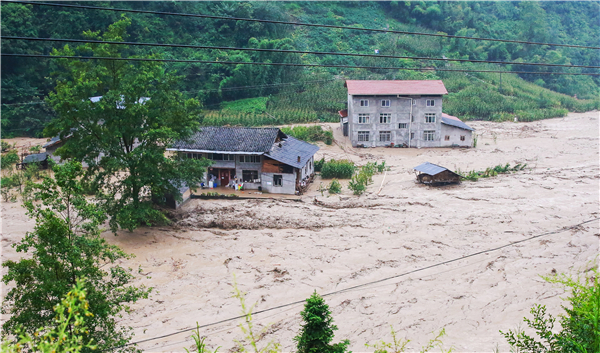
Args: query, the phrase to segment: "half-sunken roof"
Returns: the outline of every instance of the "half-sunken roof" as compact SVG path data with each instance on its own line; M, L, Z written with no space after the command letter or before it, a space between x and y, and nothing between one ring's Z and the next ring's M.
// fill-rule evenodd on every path
M435 175L447 170L450 171L446 168L432 163L426 162L422 164L413 168L413 169L423 173L431 175Z
M348 94L353 95L443 95L448 93L442 81L440 80L346 80L345 85L348 89Z
M47 158L47 153L39 153L37 154L31 154L27 156L23 159L23 163L25 164L30 163L37 163L45 161Z
M278 128L260 128L238 127L202 127L201 129L186 140L176 141L169 150L176 150L206 152L231 153L266 153L270 150L278 135L285 136Z
M458 118L454 116L449 115L445 113L442 113L442 118L441 122L444 124L471 131L475 130L463 122Z
M294 138L289 136L279 142L272 145L271 150L265 155L279 162L298 168L303 168L310 159L319 149L317 146Z

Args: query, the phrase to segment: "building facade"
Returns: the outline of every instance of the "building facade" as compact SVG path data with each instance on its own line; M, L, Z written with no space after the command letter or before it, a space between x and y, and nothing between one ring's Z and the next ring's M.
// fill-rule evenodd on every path
M376 80L347 80L345 85L348 89L348 106L347 113L340 112L342 128L345 133L350 139L353 147L379 147L383 146L426 147L435 147L452 146L447 136L461 134L453 130L461 127L445 124L442 114L443 95L448 93L442 81L408 81L396 80L392 81ZM463 123L464 127L471 129Z

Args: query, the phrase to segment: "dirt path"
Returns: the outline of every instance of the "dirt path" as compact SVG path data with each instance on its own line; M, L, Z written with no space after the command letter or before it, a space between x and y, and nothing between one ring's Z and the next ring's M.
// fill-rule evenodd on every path
M257 301L256 311L308 298L314 290L323 294L371 282L516 241L599 217L599 112L589 112L533 123L504 123L470 122L479 136L477 149L352 149L342 136L338 124L325 124L333 129L337 144L322 147L317 157L350 159L360 164L372 160L384 160L392 169L387 173L381 193L377 195L383 176L376 176L366 195L356 198L344 185L342 196L322 196L317 190L318 179L300 203L287 200L195 200L185 205L173 227L139 229L133 233L122 232L118 237L105 233L110 242L137 256L124 264L135 269L142 266L142 275L136 283L155 287L153 297L134 306L134 312L121 322L134 327L136 341L237 316L241 307L231 296L231 285L234 273L250 304ZM364 344L390 338L389 324L410 341L407 351L418 351L438 329L446 328L445 347L453 346L457 352L490 352L498 345L501 352L509 349L498 330L515 329L534 303L546 304L550 313L559 314L562 290L544 282L539 275L585 270L598 254L599 222L595 222L499 250L327 297L338 328L335 340L350 339L352 352L368 351ZM526 171L439 188L415 185L412 167L426 161L461 170L482 169L508 163L528 163ZM293 350L293 337L299 332L301 304L254 316L257 325L273 324L264 339L281 341L285 351ZM34 226L16 204L3 204L3 260L17 256L9 246ZM231 351L241 334L236 321L201 329L211 347L222 346L221 351ZM188 333L140 344L146 352L181 351L192 343Z

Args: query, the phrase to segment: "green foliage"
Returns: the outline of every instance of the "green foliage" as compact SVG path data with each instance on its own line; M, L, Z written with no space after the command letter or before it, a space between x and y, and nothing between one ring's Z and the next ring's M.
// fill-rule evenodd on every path
M255 332L252 316L253 309L256 304L248 306L245 301L245 293L241 291L238 287L236 279L234 274L233 283L233 297L239 299L242 309L242 314L244 317L244 322L239 325L244 335L244 338L250 346L248 349L241 341L236 341L238 345L238 351L241 352L264 353L276 353L280 352L280 344L273 341L268 342L264 347L260 348L259 345L259 341L267 331L269 327L267 326L259 332Z
M337 179L333 179L329 185L328 186L328 190L330 194L337 194L341 193L342 189L341 185Z
M383 172L390 169L385 164L385 160L380 164L377 162L369 162L363 166L358 169L357 173L352 176L351 180L348 185L349 189L353 191L354 195L362 195L366 191L366 187L373 182L372 178L374 174Z
M53 325L37 330L33 333L19 333L17 343L11 343L5 340L2 346L2 352L11 353L17 353L22 352L25 346L30 352L53 353L76 353L93 350L97 348L92 339L85 339L89 332L87 325L88 318L94 316L89 310L89 305L85 288L85 279L78 279L76 283L69 292L65 295L61 301L54 309L54 321ZM18 328L16 332L21 332Z
M1 152L7 152L15 148L16 144L11 144L3 140L1 142L0 140L1 148Z
M204 344L206 337L201 337L200 334L199 329L199 325L197 322L197 327L195 331L193 332L192 337L194 341L196 348L195 352L200 353L217 353L220 347L217 347L213 352L209 352L211 351L207 349L205 342ZM187 353L191 352L186 348L184 348Z
M476 181L480 178L485 178L497 176L499 174L505 174L524 170L527 164L517 164L511 168L509 162L505 165L498 165L492 168L490 166L483 171L478 171L472 170L464 173L459 170L457 172L461 177L462 180Z
M392 325L390 325L392 338L392 342L390 343L386 342L382 340L378 342L373 345L365 344L366 347L370 347L375 349L374 353L401 353L405 351L406 345L411 341L400 338L398 338L396 333Z
M3 263L6 273L2 279L3 284L12 286L4 299L2 313L11 317L3 324L4 333L15 336L20 333L31 334L57 317L52 310L76 283L76 278L86 278L84 286L90 306L90 311L94 316L86 321L88 332L82 335L84 343L93 339L101 350L110 349L128 342L132 335L130 329L118 327L116 320L121 313L129 309L128 304L148 296L149 290L130 285L133 277L129 271L117 265L118 261L131 257L115 246L110 245L100 235L100 227L106 219L105 213L93 203L87 202L79 180L84 174L80 163L70 162L54 168L55 179L46 177L41 184L34 184L34 198L23 201L28 213L36 222L35 230L28 233L20 242L13 245L17 252L29 254L18 261L9 260ZM134 351L134 347L124 347L120 351Z
M300 140L311 142L324 141L327 145L331 145L333 142L333 133L330 131L324 131L321 126L316 125L307 127L305 126L288 127L284 127L281 129L284 133Z
M61 157L85 162L89 165L85 177L98 193L99 205L109 214L111 230L116 231L118 227L132 230L142 224L150 225L167 222L165 216L151 204L149 194L158 197L168 194L180 196L177 189L185 183L193 188L202 181L204 168L209 165L209 161L183 158L179 156L165 157L165 149L176 141L192 134L198 126L197 112L200 104L194 99L186 100L176 87L179 78L165 72L162 64L155 62L118 62L95 60L78 61L60 59L56 90L50 93L48 101L59 116L47 127L46 132L51 135L70 136L56 152ZM102 44L84 44L72 50L68 45L61 50L54 50L52 55L75 55L84 52L86 56L119 57L127 51L126 47ZM115 41L122 40L131 21L125 17L110 26L104 34L90 31L84 32L85 36L92 39ZM90 96L103 96L96 103L90 100Z
M533 315L533 319L524 318L525 324L536 332L536 336L530 336L521 330L501 332L513 349L526 353L550 352L571 353L600 352L600 285L599 272L595 264L583 278L579 277L574 279L566 275L562 274L555 277L544 277L545 280L551 283L559 284L570 291L570 295L566 298L567 306L563 306L565 313L559 316L560 332L553 328L557 319L547 312L544 305L535 305L529 312Z
M337 330L337 326L333 324L333 319L329 307L321 296L317 295L316 290L307 300L304 309L301 313L303 324L299 335L294 338L297 343L297 353L340 353L347 352L347 348L350 344L350 340L345 340L339 343L330 344L334 337L334 331Z
M2 155L0 163L1 163L1 169L12 169L14 165L15 164L20 161L20 159L18 155L16 150L12 150Z
M324 163L321 167L321 177L325 179L337 178L340 179L347 179L351 178L354 173L356 169L354 163L348 160L336 160L332 159Z
M42 149L41 145L35 145L37 146L32 146L29 148L29 152L30 151L34 153L40 153L41 151L41 147Z
M324 157L319 160L317 160L314 162L314 166L315 172L321 172L322 168L325 163L325 161Z

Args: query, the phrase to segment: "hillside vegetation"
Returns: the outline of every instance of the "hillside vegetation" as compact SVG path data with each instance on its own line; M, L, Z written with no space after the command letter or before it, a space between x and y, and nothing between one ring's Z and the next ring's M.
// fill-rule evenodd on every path
M450 92L444 102L444 112L466 119L502 120L517 117L522 121L562 116L568 111L584 111L600 108L599 77L543 74L511 74L433 71L423 68L495 70L538 72L599 72L595 69L530 66L520 64L504 65L443 61L198 49L130 46L125 56L157 56L168 59L180 59L246 62L273 62L381 67L400 67L412 70L361 69L184 63L165 63L165 69L180 74L178 89L186 95L200 100L206 108L201 115L204 125L272 125L296 122L336 121L338 110L345 108L346 92L343 86L343 79L442 79ZM265 19L455 35L598 46L597 34L600 30L600 5L596 2L257 2L94 2L94 6ZM126 41L337 52L388 55L600 66L600 58L596 50L348 30L189 17L127 13L132 22ZM27 135L38 136L55 114L43 101L56 84L56 63L49 59L3 57L2 64L2 137ZM122 16L120 12L2 3L2 31L4 36L19 36L84 39L83 31L102 31ZM64 47L62 43L3 40L3 53L49 54L52 48Z

